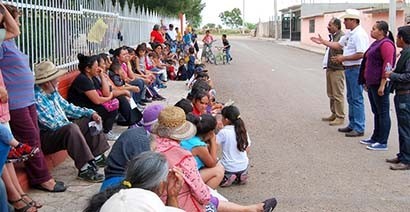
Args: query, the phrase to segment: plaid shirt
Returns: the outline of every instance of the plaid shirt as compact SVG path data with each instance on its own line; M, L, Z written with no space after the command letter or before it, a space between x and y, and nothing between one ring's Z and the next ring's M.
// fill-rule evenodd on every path
M68 119L78 119L85 116L90 118L95 111L90 109L86 108L79 107L67 102L58 92L54 92L50 94L45 93L43 89L36 85L34 90L35 90L36 105L40 127L41 130L56 130L66 125L71 123Z

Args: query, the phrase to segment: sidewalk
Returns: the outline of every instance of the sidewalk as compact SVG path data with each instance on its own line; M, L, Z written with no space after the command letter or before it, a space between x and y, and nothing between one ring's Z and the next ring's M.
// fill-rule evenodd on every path
M39 190L32 189L28 192L34 199L42 203L43 207L38 211L57 212L63 211L61 212L83 211L89 199L96 193L98 193L101 183L90 183L77 179L78 170L75 168L72 159L68 158L60 165L52 170L52 176L57 180L63 181L68 187L67 191L60 193L52 193L39 191ZM150 104L173 105L182 98L186 97L188 92L184 81L170 81L166 83L168 87L159 91L160 94L167 98L165 101L156 101ZM120 133L126 130L126 127L114 126L113 132ZM103 173L103 169L100 168L99 172ZM114 143L110 141L110 146Z
M310 45L302 43L299 41L281 40L277 40L273 38L261 37L251 37L254 39L260 40L264 40L276 43L280 45L288 46L315 53L319 54L324 55L325 51L326 48L322 45Z

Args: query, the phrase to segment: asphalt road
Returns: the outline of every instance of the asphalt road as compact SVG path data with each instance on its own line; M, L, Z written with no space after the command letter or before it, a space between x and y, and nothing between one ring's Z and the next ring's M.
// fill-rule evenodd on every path
M325 88L325 73L321 68L322 56L317 54L267 41L241 38L231 39L233 60L231 65L208 66L217 90L218 100L225 101L232 98L240 109L252 141L250 179L248 185L217 189L231 201L247 204L262 201L273 196L277 198L279 203L276 211L380 211L384 212L403 211L410 211L410 171L391 171L388 164L383 161L387 158L394 157L398 150L397 124L392 100L391 105L392 125L388 151L378 152L366 150L365 146L359 143L360 138L348 138L326 123L321 121L321 117L330 115ZM364 92L366 108L366 125L365 138L371 135L373 126L372 115L366 93Z

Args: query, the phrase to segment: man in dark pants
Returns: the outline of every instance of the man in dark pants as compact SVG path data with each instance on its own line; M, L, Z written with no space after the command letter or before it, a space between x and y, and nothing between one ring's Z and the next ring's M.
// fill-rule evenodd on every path
M409 109L410 107L410 40L410 26L403 26L398 29L397 41L396 43L399 48L402 48L401 55L398 61L394 72L386 72L385 77L390 79L392 84L391 88L391 92L395 92L394 100L397 118L399 137L399 152L395 158L390 159L386 159L386 162L391 163L390 169L395 170L410 170L410 121L409 123L410 115Z
M91 118L97 123L101 123L101 117L94 111L90 109L78 107L69 103L63 99L56 89L58 85L58 77L65 73L64 71L59 71L53 63L47 61L39 63L35 67L35 89L36 107L38 114L38 119L40 126L40 136L42 149L45 154L49 154L66 149L79 171L78 176L81 179L92 182L100 182L104 180L104 176L97 172L99 166L105 166L104 152L109 149L109 145L103 133L92 132L88 126Z

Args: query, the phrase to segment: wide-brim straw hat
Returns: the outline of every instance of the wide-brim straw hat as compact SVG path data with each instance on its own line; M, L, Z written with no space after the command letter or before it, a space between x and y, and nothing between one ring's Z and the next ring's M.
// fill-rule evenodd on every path
M196 127L190 121L186 121L186 117L185 113L180 107L170 106L165 108L160 112L157 123L155 123L152 129L153 133L161 137L169 138L175 140L179 140L177 141L188 139L192 137L196 134Z
M346 9L345 14L340 17L340 19L358 19L359 21L360 17L360 11L355 9Z
M44 61L35 65L34 69L35 79L35 84L41 84L55 79L67 73L67 70L63 69L58 69L52 62L48 61Z

